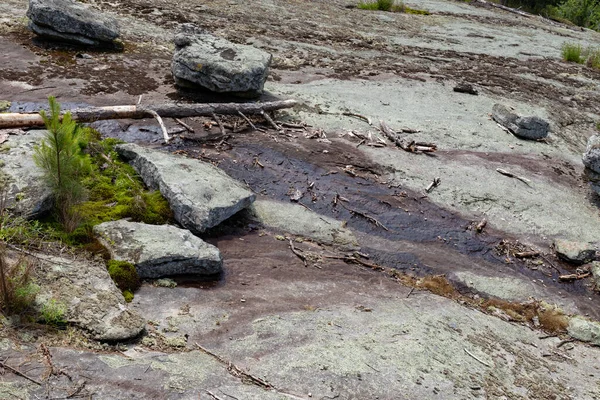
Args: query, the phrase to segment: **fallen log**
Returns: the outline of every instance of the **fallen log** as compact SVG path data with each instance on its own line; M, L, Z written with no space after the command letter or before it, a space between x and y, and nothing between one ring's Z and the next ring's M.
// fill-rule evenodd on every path
M226 115L236 115L240 113L251 115L293 107L298 103L294 100L285 100L261 103L215 103L181 104L132 105L98 107L94 107L66 110L71 113L73 120L80 122L92 122L100 120L121 119L139 119L153 117L155 113L161 117L179 118L201 116L211 116L215 114ZM44 122L39 113L0 113L0 129L7 128L44 126Z

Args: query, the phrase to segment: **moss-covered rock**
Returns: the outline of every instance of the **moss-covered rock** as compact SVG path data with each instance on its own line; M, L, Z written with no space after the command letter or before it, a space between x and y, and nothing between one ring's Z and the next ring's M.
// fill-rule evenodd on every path
M133 264L125 261L113 260L109 260L108 265L108 272L118 288L124 292L128 291L132 294L140 285L140 280Z

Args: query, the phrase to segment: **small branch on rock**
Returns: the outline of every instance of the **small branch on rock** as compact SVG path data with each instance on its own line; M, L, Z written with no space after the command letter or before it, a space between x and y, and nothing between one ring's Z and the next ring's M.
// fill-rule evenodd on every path
M221 121L216 114L217 113L212 113L212 117L216 122L220 130L220 132L224 137L226 134L225 128L223 125Z
M244 113L239 110L238 109L237 114L240 116L245 120L254 131L258 130L257 129L256 127L252 122Z
M527 179L516 175L503 169L497 168L496 171L505 176L517 179L523 182L529 186L531 186L530 183L531 181Z
M292 252L299 258L303 261L305 267L308 267L308 265L306 257L295 248L293 244L293 242L290 238L289 243L289 245Z
M343 204L343 202L342 198L337 195L337 199L335 203L336 204L338 204L338 199L340 205L351 213L362 217L373 223L375 226L380 227L389 232L388 228L373 217L363 212L356 210L350 208Z
M334 259L338 259L346 262L347 263L358 264L369 268L378 271L383 271L385 268L376 264L370 263L361 259L360 257L350 256L324 256L325 258Z
M428 185L429 186L425 189L427 193L430 193L433 189L441 184L441 179L438 177L437 177Z
M398 138L397 133L388 126L384 121L380 121L380 131L393 143L398 147L402 148L405 151L415 153L426 153L435 152L437 149L437 145L433 143L428 143L411 141L408 145L405 142Z
M487 219L483 218L476 226L476 232L481 233L482 233L485 228L487 224Z
M187 130L191 133L194 133L194 129L190 126L182 121L182 120L178 118L174 118L174 119L177 123L181 125Z
M572 281L586 278L590 276L591 275L588 271L588 273L578 274L572 274L560 275L559 278L560 281Z
M208 395L210 395L213 399L218 400L225 400L221 398L210 391L209 390L205 390Z
M42 387L42 383L34 379L22 372L8 365L4 362L0 361L0 367L1 367L10 371L17 375L22 377Z
M272 118L266 112L262 111L260 114L267 120L272 127L278 131L280 131L283 129L279 126L278 126Z
M531 251L527 251L515 253L515 257L523 259L524 258L531 258L539 256L540 253L537 251L533 250Z
M470 356L482 364L486 366L491 368L493 366L488 363L482 360L470 352L465 348L464 347L464 351Z
M342 115L347 116L357 117L357 118L361 119L366 122L370 125L372 125L372 122L370 118L366 116L360 114L349 112L343 112Z
M165 143L168 144L171 139L170 138L167 130L165 126L161 117L156 111L148 109L146 112L151 115L156 119L160 126L164 137Z

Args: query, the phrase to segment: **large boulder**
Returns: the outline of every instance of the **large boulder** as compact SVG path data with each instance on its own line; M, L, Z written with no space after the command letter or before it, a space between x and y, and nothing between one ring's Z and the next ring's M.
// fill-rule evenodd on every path
M51 301L56 304L64 307L66 322L76 325L90 332L94 339L107 341L126 340L137 336L145 329L145 320L135 311L128 308L121 292L114 284L103 262L84 259L78 260L39 254L37 258L39 265L36 270L37 282L41 289L36 298L36 307L40 310Z
M548 136L549 130L549 123L541 118L534 116L521 117L511 111L505 106L501 104L494 104L492 112L492 118L501 125L508 129L514 135L523 139L534 140L542 139Z
M1 136L7 138L0 149L0 181L7 185L5 207L14 214L27 218L33 218L38 217L49 211L53 205L51 188L44 182L42 170L33 161L34 148L48 132L44 130L30 131L26 134L18 130L14 130L9 134ZM11 134L21 132L23 134Z
M583 164L589 169L596 173L600 173L600 136L596 135L592 135L588 140L586 150L583 156Z
M134 264L140 278L156 278L173 275L184 274L215 274L222 271L222 259L218 249L195 236L190 231L167 225L151 225L120 220L100 224L94 227L94 232L99 240L108 250L113 259L127 261Z
M70 0L30 0L27 15L30 19L29 28L35 33L48 39L78 44L88 46L116 46L115 41L120 35L119 27L115 19L100 12L83 3Z
M256 196L244 186L211 164L132 144L117 145L117 152L131 164L138 172L147 186L159 190L169 203L176 220L180 225L196 234L201 233L210 228L215 226L253 203Z
M251 46L235 44L222 38L216 37L190 24L183 24L175 37L175 50L172 62L172 71L176 84L182 87L207 89L213 92L233 94L244 97L257 97L262 93L272 58L270 54Z

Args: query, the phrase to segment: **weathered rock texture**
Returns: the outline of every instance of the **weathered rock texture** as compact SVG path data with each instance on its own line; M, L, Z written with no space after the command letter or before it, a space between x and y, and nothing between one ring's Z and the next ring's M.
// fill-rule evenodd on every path
M68 42L89 46L114 46L114 42L120 35L119 28L115 19L100 12L83 3L67 0L30 0L27 15L30 19L29 28L35 33L53 40Z
M288 233L309 238L321 243L339 246L343 248L355 249L359 247L357 240L350 230L343 227L341 222L329 217L323 216L308 210L297 204L284 203L271 200L257 200L248 210L249 217L259 222L268 227L275 228Z
M127 261L134 264L140 278L158 278L164 276L183 274L214 274L222 271L222 259L218 249L195 236L190 231L167 225L151 225L121 220L103 223L94 227L94 232L99 240L109 251L113 259Z
M576 316L570 319L568 327L568 331L569 335L578 340L591 343L592 345L600 346L600 323L593 321L591 321L581 316Z
M597 173L600 173L600 136L596 135L592 135L588 140L586 150L583 156L583 164L589 169Z
M202 233L207 229L215 226L253 203L255 199L255 195L238 182L231 178L221 170L208 163L182 157L132 144L117 145L117 150L120 155L129 161L149 187L160 190L169 203L177 222L194 233Z
M172 62L172 71L176 84L183 87L201 88L220 93L227 93L245 97L255 97L261 94L267 77L272 58L270 54L251 46L235 44L221 38L216 37L190 24L183 24L175 37L175 44L176 48Z
M78 260L40 255L39 258L42 262L36 271L37 280L41 290L36 299L36 306L41 309L44 304L53 299L56 303L66 306L65 320L90 332L94 339L108 341L129 339L135 337L141 333L145 326L145 320L135 311L128 309L123 296L110 277L104 263L87 260Z
M32 218L40 216L52 208L52 194L50 188L44 183L42 171L38 168L33 160L34 147L47 134L47 130L29 131L26 135L10 135L3 145L3 149L0 153L0 177L8 180L7 200L6 207L15 214L28 218Z
M568 262L579 265L592 261L595 257L596 252L594 248L588 244L568 241L559 239L554 241L554 248L558 257Z
M524 139L533 140L538 140L547 137L549 132L549 123L546 121L536 116L521 117L511 111L505 106L501 104L494 104L492 112L492 118L507 129L516 136Z

